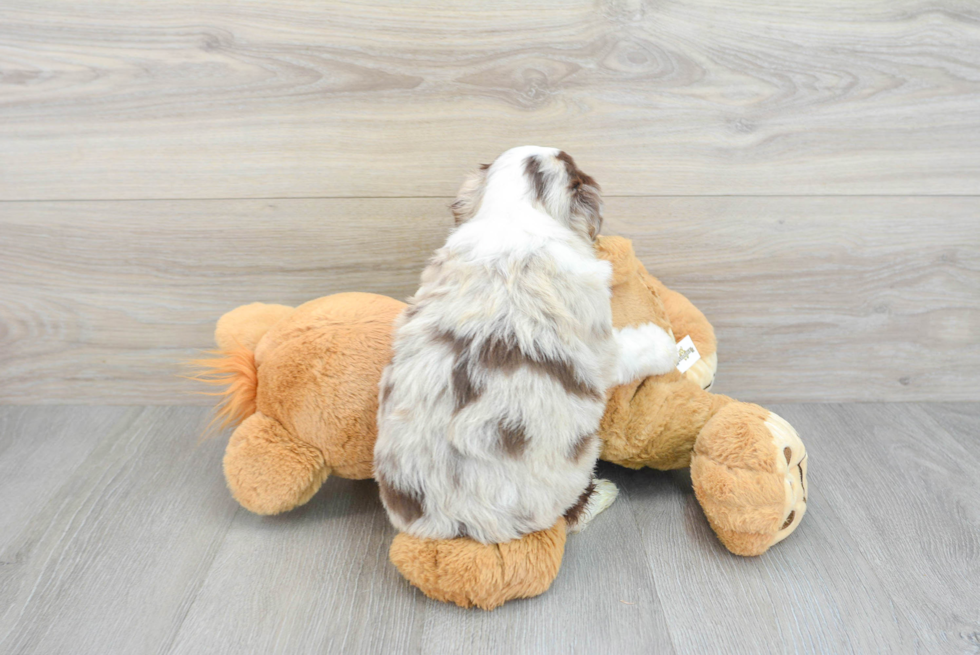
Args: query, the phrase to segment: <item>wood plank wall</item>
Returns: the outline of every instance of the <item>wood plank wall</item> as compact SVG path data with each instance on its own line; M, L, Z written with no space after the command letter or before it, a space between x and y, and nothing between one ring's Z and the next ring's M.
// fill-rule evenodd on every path
M380 0L345 3L304 0L149 0L137 3L9 0L0 5L0 403L208 403L177 375L179 362L210 346L210 326L223 311L252 300L289 303L352 288L407 297L425 259L451 228L447 206L464 174L509 146L530 143L563 147L601 182L607 194L607 231L630 236L650 270L694 300L715 324L720 338L719 391L758 401L979 400L980 381L980 5L966 0L891 0L755 3L746 0L411 2Z

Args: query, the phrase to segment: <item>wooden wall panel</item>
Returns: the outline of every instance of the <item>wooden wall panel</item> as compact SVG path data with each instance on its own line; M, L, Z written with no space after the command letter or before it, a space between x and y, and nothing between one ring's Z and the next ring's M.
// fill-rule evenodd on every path
M197 387L177 377L179 362L210 346L213 323L223 311L254 300L292 304L343 290L371 291L403 298L413 293L425 258L443 242L452 224L445 199L401 199L54 202L4 203L0 226L0 402L201 403L209 400L187 394ZM612 198L607 201L607 232L630 236L649 270L694 301L716 326L720 341L719 391L758 401L980 400L980 199L876 197L812 198L674 198Z
M719 373L717 391L760 401L852 401L933 399L980 400L980 198L805 197L801 198L691 198L617 199L610 201L608 229L632 237L641 260L665 283L686 293L710 318L719 338Z
M424 261L442 242L452 222L445 199L416 200L160 201L21 203L1 205L5 210L0 222L0 402L69 401L154 404L204 402L187 394L193 386L177 377L180 362L211 346L214 321L225 311L255 300L295 305L329 293L358 290L404 297L413 294Z
M6 0L0 7L0 199L91 199L446 196L454 193L465 171L514 145L533 143L565 147L614 195L847 194L972 194L980 192L980 6L966 0L848 0L747 3L740 0L498 0L491 3L291 0L149 0L127 4L109 0Z

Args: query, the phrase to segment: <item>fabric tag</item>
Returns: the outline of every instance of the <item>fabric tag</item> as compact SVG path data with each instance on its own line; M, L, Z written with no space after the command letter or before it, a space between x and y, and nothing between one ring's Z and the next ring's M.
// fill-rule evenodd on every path
M677 343L679 354L677 370L684 374L692 366L701 359L700 355L690 336L689 335L684 337L681 341Z

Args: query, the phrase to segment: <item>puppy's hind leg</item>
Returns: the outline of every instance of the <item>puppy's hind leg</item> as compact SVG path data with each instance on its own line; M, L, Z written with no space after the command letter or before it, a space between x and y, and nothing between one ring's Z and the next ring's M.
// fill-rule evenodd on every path
M615 484L608 480L602 479L594 479L579 498L575 505L566 512L565 517L569 532L579 532L601 512L611 506L618 496L618 489Z

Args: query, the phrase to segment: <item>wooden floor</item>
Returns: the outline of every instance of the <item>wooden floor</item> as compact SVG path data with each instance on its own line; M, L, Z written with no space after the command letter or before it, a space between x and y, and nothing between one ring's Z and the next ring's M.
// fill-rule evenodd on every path
M306 507L279 517L252 516L230 499L221 474L222 440L197 441L207 417L202 407L0 407L0 653L523 653L973 653L980 649L980 567L980 403L948 404L788 404L773 407L796 426L809 447L811 496L806 520L790 538L760 558L744 559L728 554L714 538L693 497L687 472L630 471L604 464L601 472L621 486L620 500L581 534L570 537L562 570L547 594L487 613L429 601L403 581L385 557L393 535L372 482L331 479Z

